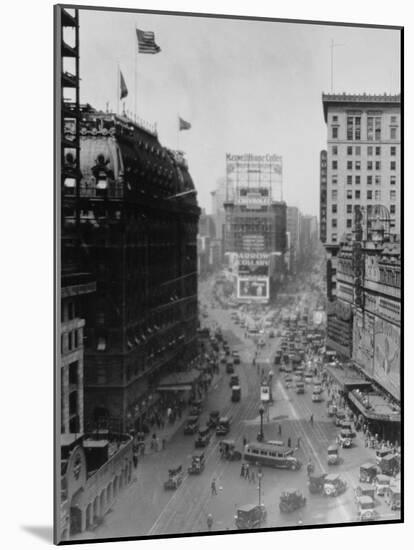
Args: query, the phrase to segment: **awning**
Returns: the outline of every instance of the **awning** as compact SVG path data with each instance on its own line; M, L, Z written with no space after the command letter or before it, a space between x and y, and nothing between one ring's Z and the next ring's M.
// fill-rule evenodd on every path
M191 385L173 385L171 386L159 386L157 387L157 391L191 391L192 387Z
M367 387L371 386L371 382L363 378L353 371L351 371L348 369L341 369L341 368L325 366L325 370L335 381L342 389L350 391L352 388Z
M401 422L401 417L399 413L391 414L387 414L381 413L373 409L366 409L362 403L350 392L348 396L350 400L358 409L364 417L370 420L386 421L391 422Z

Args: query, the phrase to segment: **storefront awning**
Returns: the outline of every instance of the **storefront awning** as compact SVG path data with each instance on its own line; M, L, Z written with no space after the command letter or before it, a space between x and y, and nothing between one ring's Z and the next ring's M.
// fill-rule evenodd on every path
M378 407L374 407L367 409L351 392L347 395L350 400L358 409L364 417L370 420L386 421L391 422L401 422L401 417L399 413L385 412L381 411L380 408L389 408L384 402L383 406ZM381 400L380 396L377 397ZM372 396L370 399L373 400Z
M172 385L170 386L158 386L157 391L189 391L193 388L192 387L191 385Z
M331 376L335 381L343 390L347 390L349 391L354 388L367 388L371 386L371 382L359 376L356 372L351 370L347 368L343 368L335 367L325 366L325 369L329 376Z

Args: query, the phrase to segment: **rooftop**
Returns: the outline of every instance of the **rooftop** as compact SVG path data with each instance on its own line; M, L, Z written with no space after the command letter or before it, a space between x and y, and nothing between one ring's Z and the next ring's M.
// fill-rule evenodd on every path
M400 94L390 95L392 94L369 94L365 93L359 94L348 94L344 92L341 94L322 94L322 99L325 123L327 120L327 107L333 105L342 105L355 103L356 104L385 104L397 106L400 106L401 100Z

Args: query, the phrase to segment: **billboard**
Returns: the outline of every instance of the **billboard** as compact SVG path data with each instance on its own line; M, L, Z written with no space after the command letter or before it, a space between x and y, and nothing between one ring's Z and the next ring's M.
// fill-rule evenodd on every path
M260 234L248 234L242 236L242 246L244 252L259 252L264 251L265 247L265 240L264 235Z
M263 206L267 206L271 204L272 200L281 200L282 196L282 157L276 154L254 154L250 153L240 154L226 153L226 162L227 188L235 191L234 199L236 204L242 205L249 209L259 209Z
M400 328L380 318L376 318L374 329L374 362L373 377L388 391L398 399L400 399L400 371L401 367L400 354Z
M266 301L269 299L269 277L238 277L237 286L237 299L247 300Z
M238 255L238 274L242 276L268 276L269 272L269 255L265 253L249 253L245 252Z

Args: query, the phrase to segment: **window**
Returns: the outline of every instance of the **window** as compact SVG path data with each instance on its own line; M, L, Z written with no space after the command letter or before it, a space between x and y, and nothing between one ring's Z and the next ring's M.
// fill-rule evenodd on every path
M337 115L333 115L332 117L332 121L337 122L338 120L338 116Z
M391 123L395 124L396 122L397 124L397 116L391 116Z
M375 149L375 154L376 156L380 156L381 154L381 148L380 146L376 146Z
M377 117L369 116L367 118L367 140L370 141L374 141L372 140L379 141L381 138L381 117Z
M367 149L367 154L368 156L372 156L373 154L373 148L372 146L368 146Z
M355 154L356 156L360 156L361 154L361 148L360 146L356 146L355 149Z
M390 168L391 170L395 170L396 168L396 163L395 161L391 161L390 164Z
M367 185L372 185L373 181L373 177L372 175L368 175L367 178Z
M338 166L338 164L337 160L333 160L335 161L332 161L332 168L333 170L337 170Z
M375 168L376 170L380 170L381 168L381 163L380 161L376 161L375 164Z
M68 334L68 350L71 351L73 347L73 335L71 330Z
M367 200L371 200L373 195L373 194L372 190L368 190L367 193Z
M349 203L346 207L346 212L349 213L347 214L352 213L352 205L350 204Z
M107 345L105 337L99 337L98 339L97 350L100 351L105 351L106 349L106 345Z
M332 238L332 242L337 242L337 233L332 233L332 237L330 238Z
M332 127L332 137L333 139L337 139L338 137L338 127Z
M336 156L338 154L338 150L337 146L333 146L332 149L332 155Z
M367 170L372 170L373 168L373 162L371 161L367 161Z
M361 117L359 116L347 116L347 139L350 140L360 140L361 138Z
M331 182L332 182L333 185L336 185L338 182L337 175L333 175L332 178Z
M338 195L338 191L336 190L332 190L332 201L337 201Z
M347 195L346 193L347 199L352 199L352 190L347 190Z
M348 175L347 178L347 183L348 185L352 185L352 175Z
M381 199L381 191L379 190L375 190L375 199L376 201L380 201Z
M391 205L390 206L390 214L395 214L396 212L396 206L397 205L393 204Z
M396 199L396 192L395 190L391 190L390 193L390 199L391 201L395 201Z
M390 128L390 139L396 139L397 137L397 128L392 128L394 127Z
M353 167L352 161L347 161L347 168L348 170L352 170L352 165Z
M77 349L79 345L79 339L78 330L75 330L74 333L74 348Z
M381 177L380 175L376 175L375 178L375 185L381 185Z
M346 222L346 227L348 228L352 228L352 219L347 219Z
M390 185L395 185L396 183L396 177L395 175L391 175L390 178Z
M352 155L352 150L353 150L352 146L347 146L347 155Z
M358 185L361 183L361 177L358 175L356 175L355 178L355 184Z
M396 156L396 148L395 146L391 146L390 151L390 155L392 156Z
M361 191L357 190L355 192L355 199L360 199L360 192Z
M332 204L332 213L337 213L337 204Z
M338 219L334 218L331 220L331 224L333 228L336 228L337 226L337 220Z
M103 367L97 369L97 383L100 384L105 384L107 381L106 371L105 368L101 368Z
M355 170L360 170L361 168L361 162L359 161L355 161Z

